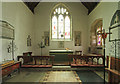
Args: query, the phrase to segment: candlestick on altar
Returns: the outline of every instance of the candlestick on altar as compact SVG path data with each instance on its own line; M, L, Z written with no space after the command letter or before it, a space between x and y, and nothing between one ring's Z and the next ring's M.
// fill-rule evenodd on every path
M105 41L107 37L107 34L113 34L109 32L110 33L106 33L105 30L106 29L103 29L103 33L99 33L99 30L97 34L98 35L102 35L104 46L104 56L103 60L104 68L104 84L105 84Z

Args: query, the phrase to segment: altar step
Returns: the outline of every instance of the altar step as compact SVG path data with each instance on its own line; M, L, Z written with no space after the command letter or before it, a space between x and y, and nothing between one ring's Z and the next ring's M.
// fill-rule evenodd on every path
M52 66L52 70L71 70L72 69L71 66Z
M66 71L77 70L103 70L103 68L93 67L78 67L80 68L74 67L74 68L70 66L53 66L51 67L47 68L49 67L44 68L46 67L28 67L30 68L26 67L26 68L31 70L44 71L63 71L68 70ZM23 67L20 69L25 69Z
M87 67L77 68L73 68L70 66L52 66L51 70L56 71L65 71L65 70L69 71L73 70L71 71L78 70L78 71L81 70L104 70L101 68L93 68Z
M53 69L58 68L65 68L66 69L71 68L71 66L52 66Z
M69 62L67 61L63 62L65 61L59 61L61 62L55 61L54 60L53 66L69 66Z

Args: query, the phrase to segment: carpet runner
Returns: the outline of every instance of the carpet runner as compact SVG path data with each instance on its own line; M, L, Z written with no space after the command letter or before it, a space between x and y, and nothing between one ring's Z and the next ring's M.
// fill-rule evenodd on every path
M77 71L64 71L60 70L62 71L48 71L45 76L43 80L44 83L66 83L64 84L69 83L67 84L71 83L78 84L82 84L82 83L79 77L76 72Z

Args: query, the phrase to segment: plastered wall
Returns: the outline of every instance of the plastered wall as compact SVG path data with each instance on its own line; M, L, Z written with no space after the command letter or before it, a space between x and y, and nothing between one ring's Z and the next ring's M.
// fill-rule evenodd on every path
M72 41L68 41L64 42L64 48L59 48L58 45L58 41L50 41L50 46L46 46L46 47L41 50L43 50L43 54L45 55L49 54L49 50L54 49L63 49L68 48L74 50L81 50L84 52L82 53L87 53L88 51L88 27L87 23L88 25L88 19L87 10L81 3L75 2L77 3L73 2L75 3L71 2L73 3L69 2L71 3L62 3L67 6L71 13L72 19L72 25L73 39ZM43 2L39 4L38 5L35 9L35 54L40 54L40 52L41 54L40 49L37 44L41 42L41 39L44 34L44 31L50 31L50 14L54 6L58 4L59 3L47 2ZM75 46L74 41L74 31L81 31L81 39L82 45L80 46Z
M33 51L34 41L34 26L33 21L34 23L34 18L32 17L34 17L33 13L29 10L23 2L3 2L2 5L2 20L6 21L12 25L14 26L15 34L15 38L14 42L17 48L14 52L15 56L14 54L14 58L16 61L16 57L19 55L22 55L23 52L32 51ZM10 52L9 54L7 50L9 43L10 45L11 40L3 39L0 38L0 41L2 41L2 51L0 51L1 54L2 52L2 55L0 55L1 56L0 59L1 59L0 61L7 60L12 60L12 55ZM27 44L27 39L28 35L30 35L32 40L32 46L28 47Z
M106 32L109 32L109 29L111 21L113 16L116 11L117 9L118 11L118 2L102 2L100 3L99 3L97 7L92 11L88 17L88 21L89 31L89 36L90 34L91 26L93 22L97 19L102 18L103 22L103 30L104 28ZM112 43L109 42L109 34L106 40L106 53L105 53L107 57L107 55L114 56L115 55L113 51L112 53L111 50L114 51L114 48L111 48ZM115 32L118 33L118 31ZM89 39L90 41L90 36Z

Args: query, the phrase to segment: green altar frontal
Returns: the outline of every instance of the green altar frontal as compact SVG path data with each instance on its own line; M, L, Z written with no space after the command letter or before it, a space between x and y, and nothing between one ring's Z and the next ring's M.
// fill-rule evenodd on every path
M49 53L49 55L54 55L55 56L54 61L60 62L65 61L69 61L68 56L68 54L73 54L73 50L50 50Z

